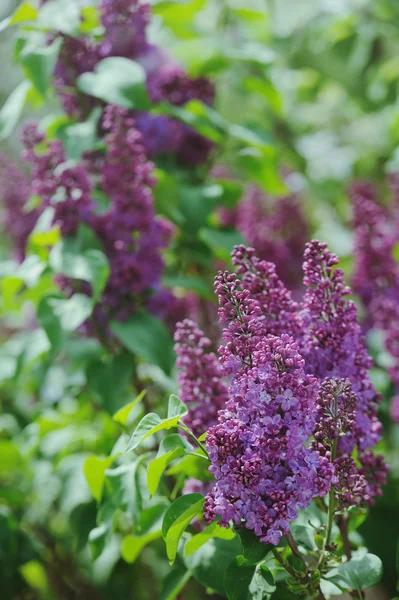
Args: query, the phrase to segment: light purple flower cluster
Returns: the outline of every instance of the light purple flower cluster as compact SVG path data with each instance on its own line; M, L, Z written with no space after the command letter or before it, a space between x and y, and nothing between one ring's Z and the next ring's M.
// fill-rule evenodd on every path
M104 29L103 39L97 41L87 36L76 38L64 36L59 59L54 74L55 85L66 113L77 118L85 118L96 104L96 100L83 94L77 89L76 80L83 73L93 71L100 60L109 57L125 57L136 61L142 65L147 75L147 85L149 97L153 103L168 102L179 107L193 99L198 99L208 104L212 104L214 97L214 87L206 78L190 78L184 70L166 53L147 41L146 29L151 15L150 4L141 0L103 0L99 7L101 22ZM175 155L179 163L192 168L206 161L214 145L186 125L170 117L152 115L147 112L134 111L136 126L142 133L148 154L152 157L161 154Z
M303 265L305 292L301 303L294 302L290 293L277 277L274 265L258 259L253 249L238 245L231 254L237 273L219 272L215 285L219 301L219 317L224 326L223 337L224 343L219 352L224 375L230 378L227 403L219 412L218 424L209 426L207 446L216 482L205 503L205 521L220 517L220 524L226 526L232 521L253 530L262 541L277 544L297 515L314 497L326 495L332 486L342 507L362 502L371 503L385 481L387 470L381 457L375 457L367 450L379 440L380 426L376 416L377 396L367 373L370 363L358 323L355 305L345 297L351 292L344 284L342 271L334 268L338 261L325 244L315 241L306 245ZM186 356L181 394L183 401L190 396L198 381L198 372L190 367L190 356ZM350 455L356 446L359 457L359 466ZM200 340L201 333L196 331L196 340Z
M306 443L312 433L315 422L315 404L317 393L317 379L304 373L304 361L299 352L299 347L289 335L283 333L281 337L267 336L258 343L252 354L252 367L243 367L233 379L229 391L230 399L224 410L220 411L218 425L211 427L207 437L207 447L212 464L210 470L215 475L216 483L213 489L207 496L205 504L205 521L212 521L217 515L221 517L220 524L226 526L231 520L239 526L244 521L247 528L252 530L264 542L278 544L282 535L287 533L290 521L297 517L297 511L306 507L314 496L325 496L333 480L333 469L329 458L320 456L318 452L306 447Z
M16 260L21 261L24 259L25 255L27 240L35 225L40 213L40 208L34 208L29 210L27 207L31 192L30 182L28 177L11 159L0 153L0 200L2 208L2 215L1 220L3 233L9 238L12 243L13 254Z
M196 325L193 321L187 319L177 324L174 338L176 343L175 348L177 355L176 367L180 368L179 381L179 386L182 395L190 410L184 421L198 437L202 435L210 426L217 423L218 411L223 408L228 398L228 389L222 378L223 370L215 354L206 350L211 346L211 342Z
M35 124L26 126L22 137L25 147L24 158L32 164L32 192L41 197L44 207L51 206L54 210L54 223L58 225L63 236L75 235L80 222L92 229L101 243L110 265L110 275L102 296L94 310L93 319L88 325L90 331L106 328L111 319L124 320L139 307L146 307L156 315L160 314L166 318L175 301L173 295L159 285L164 265L160 250L169 243L172 232L169 222L156 216L154 211L152 189L155 183L152 174L153 165L148 161L140 132L135 127L135 122L126 110L113 106L107 106L104 111L103 128L106 133L105 139L106 149L105 155L97 157L95 176L91 174L86 165L93 167L93 160L76 164L66 161L65 149L59 140L48 142ZM93 199L93 190L97 183L109 201L109 206L101 212ZM72 293L76 286L69 280L60 279L59 283L66 293ZM90 289L83 285L83 290L90 295Z
M353 223L355 238L355 263L352 284L354 291L360 296L366 311L364 322L364 328L373 328L383 331L385 335L385 346L392 356L394 363L388 370L395 385L399 387L399 264L393 255L394 248L399 242L399 215L396 202L386 206L379 203L377 191L371 183L361 182L353 186L351 190L351 197L353 205ZM397 176L390 179L392 196L397 196Z
M309 238L308 226L301 203L299 195L294 193L275 199L256 186L251 185L246 190L236 209L232 210L224 209L220 212L222 223L227 226L236 228L250 245L254 248L259 258L275 263L278 275L291 290L298 290L301 286L301 262L304 245Z

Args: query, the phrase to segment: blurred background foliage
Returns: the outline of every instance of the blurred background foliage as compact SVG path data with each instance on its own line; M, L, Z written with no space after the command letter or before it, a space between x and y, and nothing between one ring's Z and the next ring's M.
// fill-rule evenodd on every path
M386 174L399 171L399 2L389 0L153 0L149 39L175 57L193 77L208 76L216 86L215 114L206 114L203 126L218 142L212 165L226 164L237 180L237 189L230 182L230 202L235 203L244 184L255 183L277 199L287 192L281 169L289 170L289 189L301 194L312 236L327 242L338 255L347 274L352 273L353 237L350 226L351 210L347 195L348 184L361 177L375 181L382 189ZM7 266L9 247L6 235L1 239L4 322L0 355L0 498L0 575L4 598L132 598L143 600L172 598L185 576L179 563L172 573L164 558L164 546L156 532L163 502L153 506L141 482L144 466L136 465L135 478L147 504L142 532L144 550L138 562L129 552L129 540L120 546L130 528L122 503L133 502L123 476L130 463L122 463L117 474L111 468L112 458L126 439L127 420L119 424L111 416L145 388L147 406L165 407L168 394L176 390L175 375L128 350L112 356L96 339L68 337L56 353L43 328L23 329L43 296L54 288L51 277L35 276L34 265L15 275L28 286L22 298ZM204 243L209 254L206 275L190 284L202 298L210 299L214 260L227 261L231 246L241 238L218 237L212 210L221 198L210 170L197 174L206 190L186 186L185 199L191 190L194 200L177 207L186 219L184 235L167 254L171 286ZM382 368L374 369L375 384L385 396L380 413L386 429L381 446L393 468L384 496L361 527L368 548L384 560L384 580L378 598L394 597L397 579L396 543L399 536L398 429L389 419L388 400L393 392ZM2 76L0 82L1 105L24 77L13 59L16 29L11 27L1 32ZM172 211L179 176L158 163L157 210L179 223L179 217ZM33 93L21 116L21 122L59 112L58 98L48 95L43 103ZM15 129L2 143L2 151L17 160L21 149ZM193 564L194 578L186 598L202 598L202 570ZM49 232L37 231L30 243L45 261ZM13 0L1 0L0 19L6 19L20 3ZM382 344L377 340L370 348L380 365L384 363ZM129 415L130 425L143 414L140 402ZM218 116L229 124L227 131L218 129ZM292 596L280 590L273 598L281 600ZM207 586L217 588L214 572ZM100 503L104 485L106 502ZM95 461L86 468L88 456Z

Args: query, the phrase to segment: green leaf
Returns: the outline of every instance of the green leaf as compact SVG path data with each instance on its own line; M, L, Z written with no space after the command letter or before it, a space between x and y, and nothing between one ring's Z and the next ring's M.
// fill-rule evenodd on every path
M22 2L18 7L13 14L0 22L0 32L4 30L8 27L12 25L31 21L35 21L37 17L37 10L33 7L27 2Z
M315 541L315 530L308 524L304 525L293 523L290 528L293 536L296 542L311 551L315 551L317 548Z
M181 565L176 565L167 576L164 581L162 589L161 594L160 600L175 600L179 594L185 586L189 580L191 576L191 572L187 570Z
M30 81L22 81L15 89L8 98L0 111L0 140L7 138L15 128L20 118L26 102L28 94L32 87Z
M263 600L267 597L275 592L276 588L273 575L270 570L265 564L261 564L256 567L255 573L249 588L249 600Z
M130 534L124 538L121 550L121 554L125 561L132 564L137 558L145 546L158 538L162 537L161 527L163 518L166 511L167 506L164 501L160 503L150 507L143 511L140 516L140 522L138 528L136 525L135 530L140 531L140 535L136 534Z
M67 154L70 159L75 160L79 159L83 153L94 149L98 141L97 134L98 122L101 115L101 109L98 107L97 109L93 110L88 119L80 123L72 124L63 122L56 132L57 137L62 141L67 151Z
M80 76L77 81L77 86L80 91L111 104L116 104L125 108L143 110L147 110L150 105L146 89L146 75L143 67L134 61L121 57L110 57L104 59L97 64L93 73L85 73Z
M191 100L183 108L170 105L163 104L157 111L163 114L167 114L176 118L188 125L205 137L216 143L221 143L228 128L228 123L213 109L198 100Z
M46 571L44 567L40 562L32 560L22 565L19 570L23 578L29 586L40 593L45 598L48 594L48 582L47 575Z
M372 554L365 554L365 555L353 558L347 562L332 570L324 578L341 588L346 590L350 589L359 591L377 584L381 580L383 568L380 558Z
M137 311L124 322L113 321L110 325L111 330L125 347L142 358L149 363L158 365L165 373L170 374L172 368L174 364L175 358L172 340L165 326L161 321L149 314L143 311Z
M239 232L233 231L221 231L216 229L204 228L199 231L199 236L213 251L218 258L229 261L231 252L234 246L240 244L244 244L245 240Z
M101 400L102 405L111 415L120 406L122 394L130 387L134 366L131 354L123 350L122 352L114 355L107 355L90 363L86 371L88 386L98 395Z
M179 417L185 416L188 412L187 406L180 400L181 399L172 393L169 397L168 405L167 418L170 419L175 417Z
M188 451L193 450L192 446L183 438L177 434L170 434L163 439L160 445L156 458L149 463L147 474L147 483L148 489L151 495L155 495L157 491L162 474L168 465L176 459L184 455Z
M40 9L38 17L38 25L46 29L57 31L64 33L71 36L76 36L80 27L80 15L79 4L64 0L48 0Z
M154 197L157 214L158 213L165 216L177 225L181 225L184 220L184 218L178 207L179 199L179 188L177 180L172 174L160 169L157 169L153 172L156 179L156 185L154 189Z
M146 394L146 390L142 390L138 396L132 401L117 411L112 417L114 421L124 426L128 424L130 414L137 404L139 404Z
M254 42L246 42L248 43L241 44L237 47L226 50L224 54L227 58L234 60L241 60L247 62L252 62L264 65L270 65L275 59L275 52L269 48L262 44Z
M112 456L104 458L93 456L89 456L86 460L84 464L83 470L91 493L96 500L100 502L104 486L105 476L105 472L115 460L117 456Z
M52 250L49 258L50 264L55 273L64 275L74 279L87 281L91 284L93 295L93 303L98 300L106 284L109 273L109 263L104 253L99 250L95 249L82 250L76 243L76 239L67 238L60 241Z
M7 474L16 473L22 464L22 460L21 455L19 450L15 444L8 440L0 440L0 454L1 458L0 463L0 474Z
M145 439L158 432L158 431L171 429L172 427L176 427L181 418L187 414L188 410L186 406L182 403L179 405L175 405L175 401L173 399L172 404L171 413L175 412L177 414L173 414L169 417L162 419L155 413L150 413L144 416L136 428L129 442L126 452L129 452L134 449ZM169 402L171 405L171 400Z
M209 470L209 459L205 456L201 454L197 454L195 455L188 455L184 457L171 467L168 469L167 474L175 476L181 474L191 478L197 479L204 482L211 481L213 477Z
M187 542L185 546L184 551L185 556L189 556L195 552L211 539L215 538L228 540L233 539L236 535L233 529L229 528L221 527L216 520L199 533L195 535L189 540Z
M272 550L273 546L259 541L259 538L250 530L244 527L238 527L237 532L240 538L242 546L242 553L245 557L248 563L255 564L265 559L268 553Z
M247 600L250 585L256 569L256 565L250 565L245 563L245 558L242 556L237 556L229 565L224 573L223 584L228 600Z
M172 288L181 288L187 290L191 290L197 293L201 297L209 299L213 299L212 295L209 288L205 282L202 278L187 275L165 275L163 278L163 283L165 287Z
M151 542L162 537L160 528L158 531L142 536L129 535L124 538L122 543L121 550L121 556L127 563L131 564L135 562L144 547Z
M225 591L223 585L223 574L230 563L241 551L241 545L237 536L231 540L211 539L196 552L189 556L184 558L184 562L187 568L193 572L193 576L206 588L214 590L220 595L225 596Z
M127 512L133 520L136 532L142 533L139 523L143 508L143 498L147 491L143 480L145 473L144 463L147 458L147 453L135 458L131 464L124 464L118 467L111 469L107 469L105 473L105 483L107 491L112 498L113 507L117 506L122 510Z
M67 332L73 332L89 318L92 312L93 306L92 299L84 294L74 294L71 298L65 299L61 299L55 296L51 297L47 297L50 309L52 309L59 320L62 329Z
M49 295L43 297L37 308L37 317L40 324L43 328L54 350L58 350L62 347L65 338L65 334L61 326L59 318L56 315L51 304L51 302L54 298L63 299L61 295Z
M53 73L59 54L62 42L62 38L56 38L51 45L46 45L44 40L39 44L36 38L31 43L29 42L25 45L20 55L20 59L25 73L41 96L45 96L48 88L50 79Z
M203 511L202 510L205 499L202 494L194 493L182 496L173 502L165 514L162 526L162 534L165 540L168 559L172 565L175 559L178 547L179 541L184 531L193 518Z

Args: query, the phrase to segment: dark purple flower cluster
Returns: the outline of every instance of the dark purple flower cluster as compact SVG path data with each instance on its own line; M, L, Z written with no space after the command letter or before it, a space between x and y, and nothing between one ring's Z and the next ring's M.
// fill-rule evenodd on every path
M31 188L29 178L14 162L4 155L0 153L0 201L2 209L2 216L1 220L3 233L10 239L13 245L13 253L16 260L21 261L24 259L25 255L27 240L35 225L40 213L40 208L27 209L27 207L31 194Z
M157 305L157 312L161 309L161 305L172 301L172 297L159 286L164 265L160 250L168 245L173 231L169 222L162 218L155 217L152 190L155 183L152 173L153 165L148 161L140 132L135 127L135 123L126 110L109 105L104 112L103 127L107 133L105 139L106 151L101 171L100 182L102 191L106 194L110 202L108 210L92 217L92 227L102 243L110 264L111 272L101 303L98 307L96 313L100 323L107 322L111 318L124 319L137 308L137 303L148 303L150 290L163 298L152 299L153 306Z
M40 132L36 123L30 123L24 127L21 138L25 148L23 158L31 164L31 192L42 199L42 208L52 206L54 211L53 223L60 227L61 234L65 236L74 234L80 222L88 222L94 205L91 195L92 188L90 179L83 165L74 165L67 162L65 150L61 142L57 140L46 142L44 133Z
M353 222L355 238L355 263L352 284L354 291L360 296L366 311L364 322L364 328L373 328L383 331L385 335L385 346L393 358L393 364L388 370L395 385L399 387L399 264L395 259L393 253L395 247L399 242L399 217L396 201L392 205L384 206L379 203L377 191L371 183L364 182L355 184L351 190L351 197L354 211ZM393 197L397 196L397 177L392 176L390 183Z
M351 292L344 284L342 270L334 268L338 261L325 244L315 241L306 245L303 265L305 292L301 303L293 302L291 294L278 278L273 265L257 258L253 249L237 246L232 255L237 273L219 272L215 285L219 303L219 317L224 326L223 337L224 343L219 352L224 375L230 377L228 400L219 413L219 423L210 426L207 437L207 446L216 482L205 503L205 520L210 521L220 515L222 525L243 523L264 541L276 544L288 530L289 524L314 497L326 495L331 487L343 507L362 502L371 503L385 481L387 470L381 457L375 457L367 450L378 442L381 427L376 415L378 399L368 374L370 363L358 323L355 305L346 296ZM183 402L188 391L194 389L198 381L198 372L190 367L189 355L184 363ZM350 456L356 446L359 457L359 465ZM374 460L375 472L370 466Z
M87 37L73 38L64 36L60 56L54 74L55 85L66 113L79 118L86 117L96 104L96 100L81 93L76 86L77 77L86 72L92 72L99 61L108 57L125 57L136 61L142 65L147 75L148 94L153 103L167 102L179 107L196 98L210 105L214 98L214 87L206 78L190 78L184 70L166 53L147 41L146 29L151 15L150 4L141 0L103 0L99 7L101 22L104 29L103 38L99 41ZM146 112L134 112L136 126L142 133L149 156L161 154L175 154L179 162L189 167L193 167L204 162L213 148L213 144L186 125L169 117L152 115Z
M301 287L301 260L303 248L309 237L308 226L298 194L292 193L284 197L274 198L267 194L257 186L251 185L245 192L236 209L232 210L224 209L220 214L224 225L236 228L253 248L261 259L269 261L276 265L276 269L279 276L290 289L295 290Z
M197 436L202 435L210 426L217 423L218 411L223 408L228 398L228 392L227 387L222 378L223 370L215 354L206 350L211 346L211 342L193 322L187 319L177 325L174 338L176 343L175 348L177 355L177 366L180 370L179 379L179 386L182 395L190 410L188 416L183 420Z
M110 275L102 296L95 308L92 323L95 332L98 328L106 328L111 319L124 320L139 307L145 306L155 314L166 318L173 308L175 300L172 294L159 284L164 266L161 251L169 242L172 232L170 223L156 216L154 211L152 189L155 182L152 175L153 165L148 161L140 132L136 129L134 120L126 110L109 105L104 109L103 128L106 133L105 139L106 149L105 155L96 158L96 174L92 176L85 163L74 164L67 161L63 144L57 140L48 142L35 124L26 126L22 137L25 147L24 158L32 164L32 191L42 199L43 207L51 206L54 211L53 223L58 225L63 236L74 235L81 222L93 230L101 243L110 265ZM109 206L100 213L93 198L93 190L97 183L109 201ZM59 283L67 293L72 293L76 287L73 282L60 279ZM88 164L93 167L92 159Z

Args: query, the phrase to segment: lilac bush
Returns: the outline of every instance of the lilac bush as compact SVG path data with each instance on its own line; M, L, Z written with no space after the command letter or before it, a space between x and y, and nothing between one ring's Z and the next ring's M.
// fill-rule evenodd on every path
M212 104L214 99L214 88L210 81L204 77L192 78L163 50L149 43L146 31L151 15L150 4L141 0L102 0L99 9L101 24L105 31L100 41L88 36L74 38L64 35L59 59L54 72L54 83L65 112L73 118L84 119L96 105L97 101L78 90L76 81L81 74L94 71L96 66L101 60L111 57L124 57L135 61L144 68L147 78L147 89L150 100L154 104L166 102L179 107L194 99L200 100L207 104ZM157 116L144 111L133 111L136 119L136 126L141 132L149 155L153 157L162 154L174 154L179 163L190 168L205 162L213 148L213 144L186 125L168 116Z

